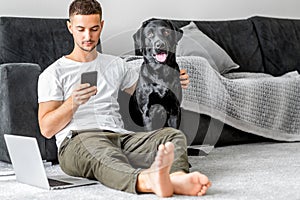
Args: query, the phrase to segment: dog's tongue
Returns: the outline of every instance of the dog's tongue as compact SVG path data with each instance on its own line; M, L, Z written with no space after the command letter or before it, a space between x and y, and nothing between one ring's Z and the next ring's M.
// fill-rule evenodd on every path
M157 61L160 62L164 62L166 60L167 56L167 54L163 53L159 53L161 54L158 54L155 56Z

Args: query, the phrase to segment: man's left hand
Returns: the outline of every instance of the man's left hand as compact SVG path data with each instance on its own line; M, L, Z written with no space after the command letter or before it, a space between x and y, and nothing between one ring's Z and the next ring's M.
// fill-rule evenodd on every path
M189 80L189 76L186 72L186 69L181 69L180 72L180 82L183 89L187 89L190 82Z

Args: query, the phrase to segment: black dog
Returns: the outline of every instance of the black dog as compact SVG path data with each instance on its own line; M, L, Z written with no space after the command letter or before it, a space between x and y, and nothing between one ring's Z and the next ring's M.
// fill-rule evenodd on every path
M179 128L181 117L181 113L180 104L182 96L181 86L179 77L180 73L179 67L176 61L176 49L177 43L182 37L182 30L178 29L169 20L150 19L142 24L142 27L135 33L133 37L137 46L142 53L144 61L141 67L140 75L137 84L136 90L130 99L129 104L131 117L136 124L140 126L144 126L147 131L153 130L163 127L170 127Z

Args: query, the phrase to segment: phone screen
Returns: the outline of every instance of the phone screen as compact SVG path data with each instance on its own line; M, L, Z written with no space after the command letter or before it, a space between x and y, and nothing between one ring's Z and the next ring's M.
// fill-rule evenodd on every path
M81 74L81 84L88 83L91 85L89 86L97 86L97 71L91 71L89 72L85 72Z

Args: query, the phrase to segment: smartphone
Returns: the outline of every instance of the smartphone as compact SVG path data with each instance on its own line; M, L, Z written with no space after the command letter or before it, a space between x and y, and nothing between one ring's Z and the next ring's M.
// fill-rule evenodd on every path
M91 71L89 72L85 72L81 74L81 84L88 83L91 85L89 86L97 86L97 71Z

